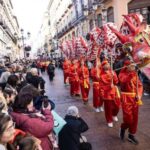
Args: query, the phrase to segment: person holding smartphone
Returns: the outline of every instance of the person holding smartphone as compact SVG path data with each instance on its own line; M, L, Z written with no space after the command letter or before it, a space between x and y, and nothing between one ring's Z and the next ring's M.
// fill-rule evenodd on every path
M13 119L15 123L16 121L16 126L20 129L31 134L37 138L41 141L41 145L44 150L52 150L53 147L51 142L48 136L52 132L54 124L53 117L51 113L51 107L49 103L48 104L47 106L43 104L42 106L42 110L40 111L38 111L34 108L33 103L33 98L31 94L27 93L22 93L19 98L16 98L14 104L14 111L10 113Z

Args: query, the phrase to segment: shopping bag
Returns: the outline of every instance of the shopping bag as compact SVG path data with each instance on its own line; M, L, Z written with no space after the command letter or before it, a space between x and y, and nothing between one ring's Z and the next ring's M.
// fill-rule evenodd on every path
M54 120L54 128L53 129L56 135L58 136L59 133L63 127L66 123L66 121L54 111L52 109L52 113Z

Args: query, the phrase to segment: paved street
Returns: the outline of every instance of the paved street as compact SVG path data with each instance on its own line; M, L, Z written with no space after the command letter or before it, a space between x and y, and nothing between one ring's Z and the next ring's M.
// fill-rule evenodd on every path
M130 143L126 140L123 144L118 137L119 131L119 126L122 120L122 114L120 110L119 117L119 122L115 124L114 123L114 128L108 128L106 125L105 119L104 117L104 113L95 113L92 106L92 90L91 88L90 96L89 101L90 99L90 103L88 106L84 106L82 103L81 99L78 99L70 97L69 92L69 87L65 87L63 83L63 74L61 70L56 70L56 75L54 81L50 83L46 74L47 73L43 74L43 76L46 81L46 91L48 96L52 99L53 99L56 104L56 111L62 116L64 116L69 105L76 105L79 109L81 115L88 124L90 129L85 133L86 136L88 140L92 143L93 149L94 150L150 150L150 97L144 97L144 104L140 109L139 123L137 137L140 142L140 144L136 146ZM127 133L126 136L127 138Z

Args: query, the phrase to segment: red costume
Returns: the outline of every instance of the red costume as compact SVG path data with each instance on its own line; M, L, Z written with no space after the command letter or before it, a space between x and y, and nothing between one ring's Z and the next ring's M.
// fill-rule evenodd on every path
M100 78L100 70L101 72L100 68L95 67L91 69L91 75L93 82L93 106L96 108L98 108L102 106L103 102L101 98L100 97L100 82L99 84Z
M70 94L71 96L75 95L79 95L80 93L80 87L79 78L77 70L77 64L72 64L70 67L69 71L69 75L70 89Z
M119 77L121 88L121 99L122 103L123 117L123 123L121 124L121 128L125 130L125 129L129 129L129 133L131 134L135 134L137 129L138 119L138 99L137 97L139 97L139 99L141 99L143 90L143 87L141 81L140 81L136 72L137 71L129 71L125 68L126 69L122 69L119 75ZM138 95L137 94L138 92Z
M67 84L67 80L69 76L70 62L67 60L65 60L63 64L64 78L64 84Z
M100 75L100 92L101 96L104 101L105 116L107 121L107 123L112 123L113 121L113 116L117 116L117 115L119 111L119 109L118 102L116 102L117 88L115 85L118 83L118 79L116 73L114 72L110 69L106 71L103 69L102 68ZM102 64L103 67L104 65L109 62L105 62L105 60ZM112 83L113 81L113 85Z
M90 88L89 77L89 71L87 67L83 66L82 66L78 69L78 73L80 80L80 84L82 96L83 102L88 102L88 97Z

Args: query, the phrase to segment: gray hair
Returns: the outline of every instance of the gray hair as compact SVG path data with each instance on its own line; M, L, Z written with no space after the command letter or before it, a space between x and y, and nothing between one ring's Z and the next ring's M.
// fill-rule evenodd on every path
M74 116L78 116L79 112L78 108L75 106L70 106L67 111L67 115Z
M37 75L38 73L38 72L37 68L31 68L31 70L30 71L32 75Z

